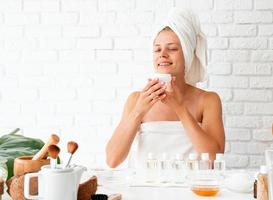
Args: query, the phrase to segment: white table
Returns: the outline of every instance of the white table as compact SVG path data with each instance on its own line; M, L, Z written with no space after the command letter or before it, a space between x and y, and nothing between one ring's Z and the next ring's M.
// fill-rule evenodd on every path
M214 197L204 197L198 196L192 192L189 188L173 187L129 187L128 189L124 189L121 191L110 191L104 188L98 188L97 194L98 193L104 193L109 195L118 192L122 194L122 199L125 200L147 200L145 199L154 200L177 200L181 199L188 200L195 200L204 199L208 200L212 199L221 200L250 200L254 199L252 194L250 193L236 193L223 189Z
M146 199L153 200L193 200L204 199L208 200L212 199L221 200L254 200L252 193L236 193L231 191L224 188L221 188L220 192L214 197L205 197L199 196L195 194L191 191L189 187L179 187L167 186L169 187L164 186L164 187L136 185L134 186L128 186L128 184L121 183L123 180L118 178L124 178L126 175L124 171L119 171L116 181L118 185L109 184L109 182L105 182L104 187L98 187L97 193L103 193L108 195L116 193L122 194L122 199L125 200L148 200ZM11 198L5 193L1 200L11 200ZM87 177L81 177L84 178L90 177L90 173L94 176L94 172L83 174ZM103 181L103 178L97 173L99 180ZM103 172L104 175L107 172ZM136 179L132 179L136 182Z
M213 197L203 197L195 195L189 188L173 187L130 187L116 190L99 187L97 193L104 193L109 195L115 193L121 193L122 195L122 199L125 200L147 200L145 199L154 200L177 200L181 199L188 200L200 200L204 199L208 200L212 199L219 200L250 200L254 199L252 195L253 194L236 193L223 189L219 192L217 196ZM1 200L11 200L11 198L6 194L5 193Z
M183 186L180 185L179 187L171 185L169 186L162 184L155 186L153 184L149 185L142 184L138 184L139 182L137 178L133 178L130 182L132 183L130 187L122 185L114 186L109 187L109 183L105 182L104 187L99 187L97 193L104 193L108 195L116 193L121 193L124 200L147 200L145 199L154 200L193 200L204 199L208 200L212 199L223 200L254 200L252 193L241 193L233 192L223 187L221 188L219 193L214 197L205 197L199 196L192 192L190 188L185 185ZM236 171L229 171L225 174L231 174L239 171L235 170ZM253 174L250 170L248 173ZM118 182L120 181L115 181Z

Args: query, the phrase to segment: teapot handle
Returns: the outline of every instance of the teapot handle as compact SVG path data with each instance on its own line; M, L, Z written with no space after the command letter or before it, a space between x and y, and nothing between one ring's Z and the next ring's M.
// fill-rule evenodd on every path
M28 173L30 174L26 174L24 178L24 195L27 199L31 199L35 200L43 198L42 197L38 195L30 195L29 192L30 178L34 177L38 177L42 175L39 173Z

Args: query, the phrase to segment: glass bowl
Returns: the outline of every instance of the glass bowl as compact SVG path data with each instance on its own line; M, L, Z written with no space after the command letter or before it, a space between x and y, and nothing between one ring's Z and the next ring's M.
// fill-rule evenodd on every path
M197 171L190 174L188 178L189 180L189 185L191 190L196 194L200 196L216 196L220 189L222 178L220 175L212 170L199 170L201 171Z

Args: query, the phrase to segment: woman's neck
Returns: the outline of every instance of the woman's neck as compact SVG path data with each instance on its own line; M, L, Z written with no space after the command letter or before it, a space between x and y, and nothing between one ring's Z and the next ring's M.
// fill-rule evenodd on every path
M175 82L177 87L178 87L180 91L184 96L186 94L188 89L189 89L190 85L189 85L183 80L179 77L177 77Z

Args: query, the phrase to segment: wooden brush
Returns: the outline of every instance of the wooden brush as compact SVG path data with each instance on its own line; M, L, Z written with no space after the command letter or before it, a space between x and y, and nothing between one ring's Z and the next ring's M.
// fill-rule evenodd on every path
M52 134L49 138L45 145L41 148L39 152L38 152L33 156L32 160L40 160L44 158L46 158L46 157L48 153L48 148L50 145L54 145L58 144L60 139L59 138L56 134Z
M122 195L120 194L113 194L108 196L108 200L121 200L122 199Z
M56 145L51 145L47 147L49 148L48 149L49 155L51 159L50 164L51 164L51 168L54 169L56 168L57 162L57 158L60 152L60 148Z
M76 142L72 141L70 141L70 143L69 141L67 145L68 153L70 153L70 157L65 167L67 168L67 166L68 168L71 161L73 155L76 151L78 148L78 144Z

